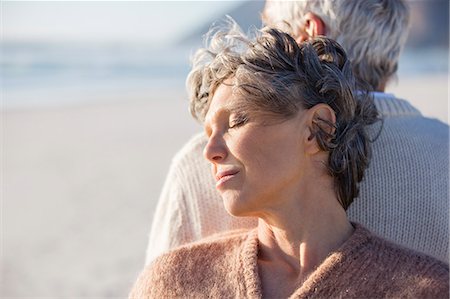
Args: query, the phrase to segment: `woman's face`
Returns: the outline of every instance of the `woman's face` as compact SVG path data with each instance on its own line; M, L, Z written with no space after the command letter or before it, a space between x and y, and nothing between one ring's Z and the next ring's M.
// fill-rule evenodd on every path
M239 100L238 96L232 94L232 87L223 84L218 87L213 97L205 119L205 130L209 140L204 150L204 155L212 164L212 173L216 180L216 187L222 196L226 208L229 213L236 216L258 216L267 211L278 208L282 204L297 199L302 190L302 178L308 170L304 168L306 156L303 147L303 142L306 132L301 110L296 116L287 120L273 122L267 125L268 116L249 115L242 111L236 109Z

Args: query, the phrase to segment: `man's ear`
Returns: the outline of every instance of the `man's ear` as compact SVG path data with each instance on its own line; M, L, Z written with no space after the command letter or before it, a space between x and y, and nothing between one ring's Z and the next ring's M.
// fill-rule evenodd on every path
M305 147L306 151L310 154L314 154L323 150L319 145L320 141L317 139L320 135L324 142L329 142L335 133L336 116L334 111L329 105L325 104L318 104L311 108L307 111L306 120L306 124L309 129L309 132L305 141Z
M296 37L297 35L296 42L300 43L311 38L313 38L320 35L326 35L326 27L322 19L318 16L310 12L308 12L304 17L304 19L303 28L299 28L298 27Z

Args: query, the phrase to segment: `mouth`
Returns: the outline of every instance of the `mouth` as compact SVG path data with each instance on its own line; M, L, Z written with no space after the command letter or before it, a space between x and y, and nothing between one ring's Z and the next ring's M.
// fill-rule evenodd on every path
M220 188L222 186L228 181L234 177L240 171L234 170L230 170L226 171L221 171L217 173L215 177L216 179L216 188Z

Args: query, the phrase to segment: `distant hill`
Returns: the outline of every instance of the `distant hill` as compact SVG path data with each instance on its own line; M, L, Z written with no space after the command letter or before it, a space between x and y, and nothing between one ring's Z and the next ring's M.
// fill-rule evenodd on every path
M419 48L444 48L448 49L449 45L449 0L411 0L407 1L411 8L411 26L406 47L410 49ZM252 25L257 27L261 27L260 14L263 9L265 2L260 0L247 0L230 11L224 12L222 16L215 16L188 34L183 38L176 42L175 46L200 46L202 42L203 36L208 30L213 22L223 19L225 15L229 15L234 18L245 32Z
M183 38L176 42L176 45L195 46L197 45L200 46L203 40L203 36L209 29L214 22L224 19L226 15L231 16L241 27L245 31L252 26L261 27L260 13L261 13L264 7L265 1L259 0L247 0L242 2L242 4L227 12L225 12L221 15L213 17L208 21L201 25Z
M430 47L449 48L449 0L410 0L409 2L411 9L411 26L408 39L406 46L408 48L425 48Z

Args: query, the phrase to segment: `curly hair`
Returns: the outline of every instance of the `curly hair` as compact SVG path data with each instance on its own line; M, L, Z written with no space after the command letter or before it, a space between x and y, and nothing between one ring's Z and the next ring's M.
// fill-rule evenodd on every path
M256 31L254 38L249 38L242 33L236 23L231 20L226 27L214 27L209 32L205 48L199 49L193 57L193 67L187 79L187 87L190 99L191 114L199 121L203 121L216 88L229 78L233 77L233 92L240 93L241 108L247 111L266 113L281 120L285 120L295 116L300 109L309 109L320 103L328 104L335 112L337 122L331 123L321 119L313 123L312 131L321 149L329 153L327 166L329 173L333 178L336 192L341 205L346 210L360 191L358 185L362 179L365 170L368 166L371 154L370 141L365 128L379 119L373 100L361 85L355 81L350 62L341 46L333 40L323 37L319 37L307 42L299 44L289 35L276 29L266 28Z

